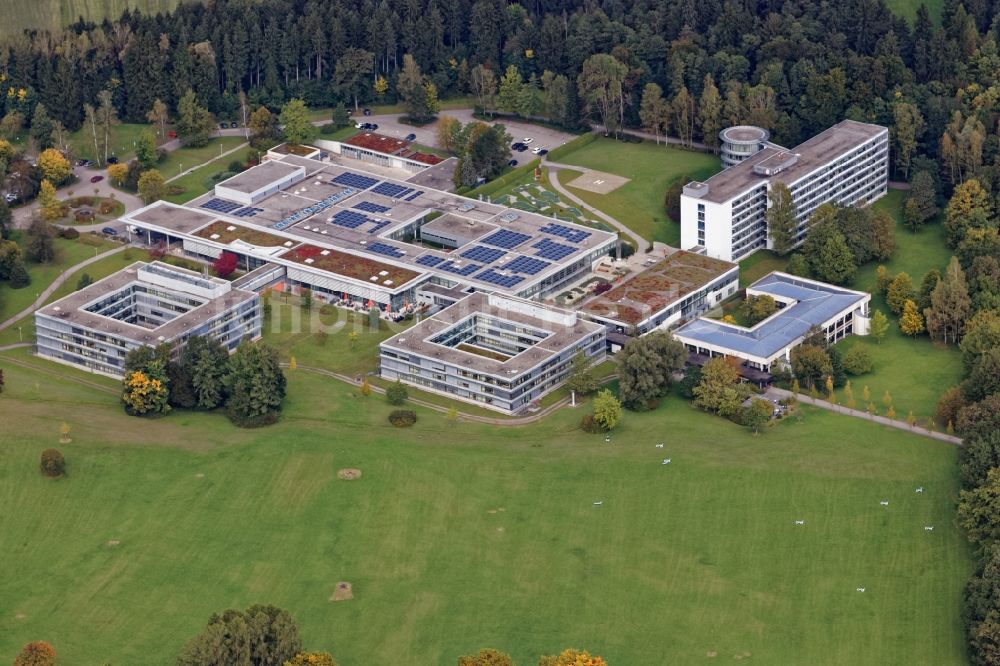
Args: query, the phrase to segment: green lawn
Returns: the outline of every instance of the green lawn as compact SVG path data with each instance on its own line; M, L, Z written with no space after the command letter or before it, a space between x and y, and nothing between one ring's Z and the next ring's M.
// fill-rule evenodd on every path
M915 19L918 9L921 4L927 5L931 18L936 24L940 24L943 5L943 0L887 0L886 4L893 13L908 18L911 22Z
M196 148L192 147L183 147L169 153L164 161L155 167L168 179L177 175L186 169L190 169L211 160L217 160L221 154L246 142L245 138L241 136L224 136L211 138L206 146ZM225 165L239 157L235 154L222 158L222 164Z
M619 220L648 240L659 241L675 246L680 244L680 222L669 220L664 209L664 195L671 182L684 175L697 179L704 179L720 170L719 157L702 153L687 151L650 142L626 143L602 137L560 158L560 162L612 173L631 179L627 184L605 195L574 189L573 193L591 205ZM578 175L574 172L557 174L564 186Z
M944 390L959 383L962 377L961 355L955 347L932 343L926 335L912 339L899 332L897 318L888 310L883 296L873 294L872 308L881 310L890 319L890 329L882 343L877 345L872 338L851 338L840 344L845 351L856 342L869 348L875 361L873 374L854 379L854 385L859 389L867 383L882 412L880 399L887 388L892 395L898 419L905 418L910 409L921 421L933 416L937 399ZM901 225L901 211L906 193L893 190L874 205L891 213L897 222L896 235L898 247L892 259L884 264L891 273L908 272L918 289L924 273L935 268L943 272L951 256L951 251L946 244L944 227L939 223L929 224L915 234ZM877 263L873 262L860 268L853 288L871 292L875 291Z
M54 281L63 270L77 263L113 247L114 243L86 234L82 240L68 240L55 237L56 258L52 263L42 264L26 261L26 266L31 279L31 284L21 289L12 289L7 282L0 283L0 321L4 321L30 305L45 288ZM16 233L14 239L23 245L25 241L22 233Z
M787 266L788 258L780 256L769 250L761 249L739 262L740 268L740 286L745 287L768 274L774 271L784 271Z
M186 174L170 182L169 186L183 187L182 193L165 195L164 200L176 203L184 203L213 189L218 180L212 177L219 176L227 171L229 165L232 161L237 160L245 164L250 154L253 150L249 145L230 155L221 158L217 158Z
M759 436L670 399L656 413L628 414L610 446L575 429L582 410L563 410L535 427L507 428L448 422L444 415L417 408L420 421L409 431L390 427L384 400L303 372L291 373L285 418L278 425L260 431L237 431L219 414L177 413L156 421L124 417L115 395L70 380L95 378L34 359L29 370L4 359L28 359L24 353L0 355L7 382L0 406L5 435L0 454L0 530L6 545L0 552L0 659L8 662L28 640L51 640L64 664L167 664L214 611L261 602L278 604L294 613L309 648L331 650L341 664L446 664L482 646L499 646L524 665L566 646L586 647L620 666L702 662L710 651L729 661L736 655L769 664L966 663L959 614L962 587L971 567L969 548L955 526L956 456L954 447L823 411L808 411ZM36 472L39 451L57 443L59 422L71 425L67 478L50 482ZM354 600L333 604L327 599L341 579L354 584ZM339 482L335 473L346 466L363 470L361 481Z
M152 127L148 124L122 123L114 126L109 147L109 153L117 156L122 162L126 162L134 156L135 143L143 131ZM72 155L77 159L85 159L96 160L93 135L87 125L70 134L69 142ZM103 153L100 157L103 162Z

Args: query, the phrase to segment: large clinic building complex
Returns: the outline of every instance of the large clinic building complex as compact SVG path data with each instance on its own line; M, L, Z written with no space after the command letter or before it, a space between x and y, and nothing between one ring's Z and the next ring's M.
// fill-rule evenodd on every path
M731 138L734 147L725 150L727 168L704 182L692 182L684 187L681 198L681 247L728 261L737 261L757 250L770 246L765 218L769 191L776 182L790 187L798 221L797 245L805 239L809 218L818 206L827 203L846 205L872 202L885 194L888 182L889 137L887 127L845 120L792 149L786 150L768 143L766 132L755 133L744 127ZM737 138L747 139L737 146Z

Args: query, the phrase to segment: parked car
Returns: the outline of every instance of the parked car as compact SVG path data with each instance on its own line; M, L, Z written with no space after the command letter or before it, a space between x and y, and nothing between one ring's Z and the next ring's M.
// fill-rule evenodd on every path
M517 148L517 151L520 152L525 152L528 148L527 146L522 144L522 145Z
M176 131L172 130L171 130L167 132L168 139L169 138L173 139L177 137L177 135Z
M379 128L378 124L373 123L369 125L371 130L376 130Z
M541 156L544 156L548 154L550 152L546 149L541 149L537 154Z
M92 177L91 176L90 182L93 183L97 183L103 180L105 178L101 175L96 175Z
M111 155L106 160L108 164L115 164L119 163L119 158L116 157L118 156Z
M364 108L363 113L364 116L368 116L372 115L370 108Z
M508 165L510 167L516 167L518 164L518 160L514 159L510 159L512 160L509 160Z
M9 193L4 193L4 200L9 204L18 202L21 198L15 193Z
M355 124L355 128L358 129L367 129L368 123L356 122Z
M523 142L524 144L528 144L532 143L533 139L534 138L528 137L527 137L523 139Z
M511 149L514 150L518 150L524 146L524 144L520 142L515 142L511 144Z
M234 129L238 128L238 123L236 122L231 122L230 124L230 128Z
M537 147L531 150L532 154L538 155L541 153L542 149L543 148Z
M77 160L76 164L77 166L86 168L90 167L94 164L91 160L81 159Z
M224 129L228 128L228 123L224 122L220 122L219 125L220 129Z
M112 227L106 227L102 229L102 233L106 235L113 236L117 236L118 233L117 230Z
M409 133L405 138L406 141L415 141L417 136L413 133Z

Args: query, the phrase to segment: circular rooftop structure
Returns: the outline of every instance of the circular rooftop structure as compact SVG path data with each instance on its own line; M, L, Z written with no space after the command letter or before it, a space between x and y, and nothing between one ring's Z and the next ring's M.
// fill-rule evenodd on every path
M723 129L720 133L721 145L721 157L724 167L728 168L735 165L763 149L767 145L770 135L768 131L756 126L740 125Z

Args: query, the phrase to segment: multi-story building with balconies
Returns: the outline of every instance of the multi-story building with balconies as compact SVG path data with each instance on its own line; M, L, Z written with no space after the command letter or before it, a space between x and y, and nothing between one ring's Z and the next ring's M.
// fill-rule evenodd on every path
M888 182L889 135L886 127L845 120L790 150L766 147L703 182L693 182L684 187L681 199L681 247L704 253L709 256L729 261L737 261L759 249L771 246L765 216L769 204L768 193L775 183L785 184L791 191L798 226L795 244L801 243L806 237L809 219L817 207L825 203L844 205L871 203L885 194Z

